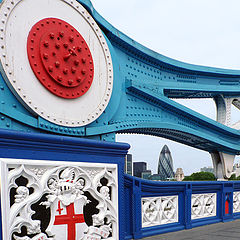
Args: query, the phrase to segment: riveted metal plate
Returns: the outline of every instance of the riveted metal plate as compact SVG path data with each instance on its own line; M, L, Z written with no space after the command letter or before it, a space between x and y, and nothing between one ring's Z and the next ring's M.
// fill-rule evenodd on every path
M34 25L29 33L27 45L28 57L31 67L35 75L44 87L57 96L64 98L78 98L87 92L91 85L93 80L94 70L92 55L86 42L79 32L69 24L62 20L54 18L48 18L41 20Z
M101 30L91 16L79 2L67 0L6 0L1 4L0 19L0 55L0 59L6 82L14 94L21 102L24 106L34 114L54 124L69 127L79 127L87 125L99 118L104 111L108 104L112 93L113 83L113 68L111 54L106 40ZM53 22L47 27L45 26L47 19L55 19L63 23L69 27L62 27L52 28ZM37 31L33 31L38 25L44 24L43 30L39 30L41 37L37 38ZM32 61L32 55L27 53L35 50L38 52L36 57L37 61ZM41 69L35 70L35 64L41 64ZM59 40L61 50L57 51L56 45ZM81 53L85 53L79 58L78 47L81 47ZM60 36L62 31L64 32L61 41L56 38ZM54 48L56 55L52 56ZM44 83L44 76L47 83ZM34 44L30 44L33 39ZM32 35L36 32L36 36Z

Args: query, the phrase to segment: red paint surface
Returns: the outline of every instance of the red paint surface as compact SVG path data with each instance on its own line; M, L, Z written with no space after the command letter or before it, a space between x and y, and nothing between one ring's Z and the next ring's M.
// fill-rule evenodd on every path
M79 97L85 94L89 89L92 83L94 74L94 68L92 56L89 47L79 32L69 24L62 20L54 18L46 18L36 23L29 32L27 46L28 58L32 69L35 75L44 87L54 94L60 97L71 99Z
M73 203L66 207L67 214L65 215L60 215L55 217L55 220L54 225L67 225L68 227L68 240L75 240L76 236L76 224L79 223L83 223L85 222L83 214L75 214L74 208L74 204ZM60 201L59 202L60 204Z
M229 214L229 201L227 199L225 202L225 214Z

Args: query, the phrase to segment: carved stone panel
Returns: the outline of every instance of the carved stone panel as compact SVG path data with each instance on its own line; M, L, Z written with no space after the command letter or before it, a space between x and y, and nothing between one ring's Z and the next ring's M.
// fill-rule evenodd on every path
M192 194L191 205L191 219L196 219L209 217L216 216L216 207L217 203L216 200L216 193L208 193L206 194Z
M52 161L42 161L11 159L1 159L1 195L3 235L3 240L99 240L101 239L114 240L118 239L118 188L117 165L113 164L60 162Z
M240 192L233 192L233 213L235 213L240 212Z
M148 227L165 224L171 223L178 222L178 197L177 195L175 196L166 196L156 197L142 198L142 227Z

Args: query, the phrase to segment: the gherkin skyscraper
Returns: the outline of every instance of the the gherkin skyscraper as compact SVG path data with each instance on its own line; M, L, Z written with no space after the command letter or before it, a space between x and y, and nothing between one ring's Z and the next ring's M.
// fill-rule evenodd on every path
M168 178L172 178L174 177L173 166L173 162L170 150L169 149L166 144L164 146L161 151L159 158L158 169L158 174L161 175L162 180L166 180Z

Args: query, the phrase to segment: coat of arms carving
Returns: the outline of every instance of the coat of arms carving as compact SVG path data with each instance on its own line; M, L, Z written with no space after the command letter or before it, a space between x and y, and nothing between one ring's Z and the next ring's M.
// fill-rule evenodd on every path
M4 198L8 207L5 212L8 229L5 231L6 239L13 240L85 240L118 239L118 202L117 179L117 167L115 164L83 163L62 163L58 166L55 161L51 164L44 165L44 161L35 162L31 160L19 160L14 162L14 160L5 160L0 162L3 169L5 167L6 172L1 181L7 181L7 193Z

